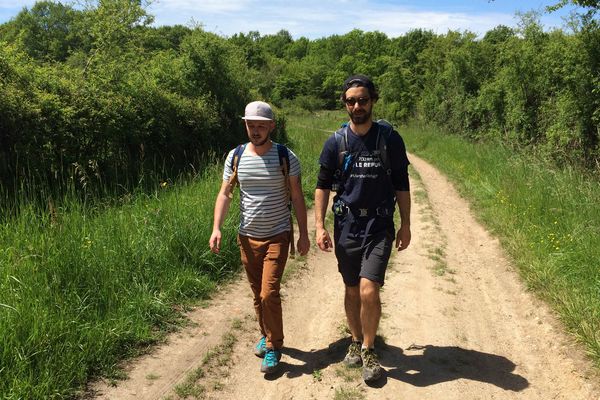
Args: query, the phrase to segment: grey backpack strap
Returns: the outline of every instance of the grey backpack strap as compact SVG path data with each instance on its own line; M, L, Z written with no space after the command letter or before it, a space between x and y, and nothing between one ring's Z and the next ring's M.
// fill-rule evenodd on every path
M290 165L289 152L286 146L276 143L277 149L280 166L285 179L286 189L288 200L288 207L291 211L292 205L291 200L291 195L290 178L289 174L290 170ZM290 226L289 238L290 246L290 257L295 259L295 246L293 217L290 211L290 216L289 220Z
M336 143L337 155L337 167L334 173L334 182L332 188L333 191L338 192L343 188L343 182L345 179L346 172L349 167L350 159L348 149L348 125L346 122L342 127L335 132L334 135Z
M391 177L391 166L389 158L389 153L387 143L393 131L393 126L386 120L381 119L376 121L378 125L378 132L376 145L382 165L387 175Z

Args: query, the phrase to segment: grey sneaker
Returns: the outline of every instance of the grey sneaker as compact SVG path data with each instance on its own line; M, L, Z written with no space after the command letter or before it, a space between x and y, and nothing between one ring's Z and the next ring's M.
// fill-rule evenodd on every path
M361 355L363 363L363 380L366 382L371 382L376 380L380 378L382 374L382 369L381 367L374 349L361 349Z
M361 342L353 341L350 345L348 349L347 353L343 361L345 365L349 367L354 368L360 367L363 363L361 356Z

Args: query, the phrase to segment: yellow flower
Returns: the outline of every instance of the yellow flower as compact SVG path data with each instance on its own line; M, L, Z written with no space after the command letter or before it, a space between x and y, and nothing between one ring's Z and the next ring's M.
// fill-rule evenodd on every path
M82 248L90 248L92 244L92 240L87 236L83 238L85 239L84 240L82 244Z

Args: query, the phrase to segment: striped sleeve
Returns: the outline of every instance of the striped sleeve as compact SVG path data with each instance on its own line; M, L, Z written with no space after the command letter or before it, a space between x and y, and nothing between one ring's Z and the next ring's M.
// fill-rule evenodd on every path
M234 148L227 155L224 167L223 178L224 181L228 181L231 176L233 172L232 167L231 169L231 164L235 150L235 148Z
M289 175L292 176L297 176L301 175L301 168L300 163L297 157L293 151L288 148L288 151L290 163L290 168Z

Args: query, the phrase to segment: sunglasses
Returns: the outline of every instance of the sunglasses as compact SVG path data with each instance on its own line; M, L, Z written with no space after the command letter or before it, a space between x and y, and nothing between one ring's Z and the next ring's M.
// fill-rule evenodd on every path
M362 97L358 98L350 97L344 100L345 104L351 106L355 106L357 102L360 106L365 106L370 100L370 98L368 97Z

